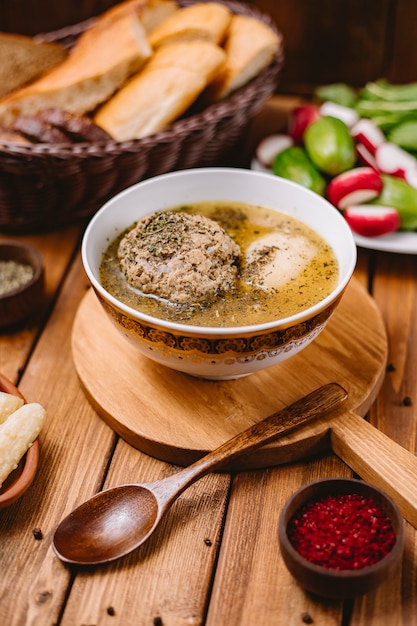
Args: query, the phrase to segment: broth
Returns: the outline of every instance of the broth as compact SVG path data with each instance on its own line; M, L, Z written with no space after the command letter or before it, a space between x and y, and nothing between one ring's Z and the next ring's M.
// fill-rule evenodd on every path
M104 254L100 267L100 281L104 288L115 297L127 305L147 315L178 323L200 326L231 327L261 324L296 314L314 305L332 292L338 281L338 263L333 250L319 234L292 216L269 209L244 203L215 201L217 202L200 202L185 206L171 208L172 211L204 216L217 222L240 248L242 253L237 279L234 287L205 302L176 304L153 295L145 294L131 286L126 279L118 258L118 250L121 239L136 225L130 226L110 244Z

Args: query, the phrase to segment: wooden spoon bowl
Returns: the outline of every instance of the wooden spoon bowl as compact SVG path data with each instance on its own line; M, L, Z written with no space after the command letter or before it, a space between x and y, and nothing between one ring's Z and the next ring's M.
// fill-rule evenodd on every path
M37 470L39 459L39 443L36 439L35 441L21 460L16 469L12 471L0 489L0 509L6 508L18 500L27 490L33 481ZM15 395L24 399L22 395L14 385L4 375L0 374L0 391Z

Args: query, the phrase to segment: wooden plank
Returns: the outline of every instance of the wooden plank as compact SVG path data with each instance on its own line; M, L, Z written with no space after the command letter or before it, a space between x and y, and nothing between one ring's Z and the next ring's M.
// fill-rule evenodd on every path
M80 226L76 225L68 228L64 237L62 231L55 231L43 234L18 236L1 234L1 240L18 240L33 246L41 252L45 268L45 284L46 296L45 307L37 319L31 320L19 329L12 332L0 333L0 371L16 384L19 379L38 332L43 326L56 292L69 264L74 251L77 247L80 234Z
M62 626L77 624L109 624L114 626L162 624L172 626L196 625L204 623L204 614L220 542L223 519L227 500L229 477L224 474L211 474L188 489L173 506L153 536L136 551L113 564L84 573L78 574L72 587L62 620ZM176 470L164 463L146 456L120 441L112 462L106 486L130 482L156 479Z
M86 290L86 278L82 270L80 259L77 258L47 327L35 349L21 382L20 389L28 401L39 401L47 410L47 421L40 435L40 466L34 482L24 497L2 513L2 534L9 539L1 545L1 561L8 574L0 579L0 623L15 626L26 624L44 625L57 622L72 574L55 557L50 546L53 532L60 519L76 505L94 493L100 488L114 444L115 435L97 416L85 398L73 366L70 349L70 332L76 305ZM32 532L36 527L41 530L43 539L37 542Z
M285 61L280 80L279 91L283 93L293 93L310 94L317 85L334 82L344 82L360 87L368 80L372 80L382 75L386 53L387 33L393 30L390 11L392 3L388 0L369 0L365 3L360 0L350 0L346 2L334 2L334 0L323 0L319 5L309 0L291 0L276 2L276 0L257 0L252 3L272 16L283 34L285 45ZM413 36L411 27L404 30L406 46L409 46Z
M394 83L404 83L416 80L417 72L417 48L412 43L417 27L417 3L413 0L397 0L394 4L392 12L392 17L390 21L391 27L388 32L388 41L386 53L386 71L385 75Z
M304 623L312 623L327 626L341 623L342 602L324 602L305 592L288 572L280 554L278 542L278 521L280 512L287 498L302 485L314 480L330 476L351 476L351 471L340 461L332 455L312 462L292 465L267 471L238 474L234 479L231 498L207 620L205 626L251 626L258 623L264 626L297 626Z
M376 271L373 288L374 297L383 315L389 336L396 339L389 343L388 366L385 380L377 399L370 412L370 422L406 449L417 453L417 415L415 410L417 402L417 355L413 347L417 345L417 257L412 255L390 254L378 253L376 260ZM355 605L351 621L357 626L369 626L385 623L413 626L417 625L417 598L415 593L407 593L403 590L415 589L416 583L417 560L416 545L417 531L406 523L406 538L405 555L401 570L391 582L390 586L380 588L374 596L365 596L360 604ZM398 616L396 607L402 607Z

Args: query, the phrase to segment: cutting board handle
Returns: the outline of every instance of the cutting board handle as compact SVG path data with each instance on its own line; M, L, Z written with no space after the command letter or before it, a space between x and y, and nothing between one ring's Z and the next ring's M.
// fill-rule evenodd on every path
M330 436L332 450L356 473L363 479L382 489L391 496L398 506L404 518L417 528L417 457L398 444L361 417L352 412L348 412L332 422Z

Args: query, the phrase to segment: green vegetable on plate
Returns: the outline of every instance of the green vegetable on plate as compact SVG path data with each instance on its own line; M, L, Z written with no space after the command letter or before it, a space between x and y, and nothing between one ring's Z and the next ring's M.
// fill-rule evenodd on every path
M387 140L409 151L417 152L417 116L416 119L401 122L395 126L387 133Z
M401 229L407 231L412 231L417 230L417 189L411 186L404 181L394 176L386 175L382 175L383 184L382 193L370 204L374 204L383 206L396 208L399 213L401 222Z
M304 145L309 156L314 165L322 172L329 175L334 176L353 167L356 160L356 154L353 140L349 130L345 123L336 117L324 116L319 119L308 126L304 134Z
M275 175L282 177L297 183L321 195L325 194L326 182L324 178L314 166L307 153L302 147L296 146L291 146L280 152L275 158L272 164L272 170Z
M333 84L323 85L318 87L315 91L316 97L323 102L330 101L342 105L342 106L353 107L357 99L357 96L355 90L349 86L343 83L335 83Z

